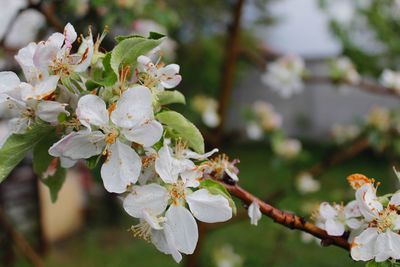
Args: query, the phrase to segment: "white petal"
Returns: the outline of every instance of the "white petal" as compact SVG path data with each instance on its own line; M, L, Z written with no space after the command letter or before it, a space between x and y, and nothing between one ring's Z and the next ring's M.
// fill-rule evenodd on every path
M198 160L203 160L208 158L219 151L217 148L214 149L204 154L199 154L193 151L188 149L184 151L184 157L187 158Z
M28 127L31 124L32 120L26 117L21 117L19 118L14 118L8 121L8 125L10 130L12 133L21 134L25 133Z
M90 32L90 35L84 39L79 49L78 54L73 55L76 56L78 60L79 59L76 63L74 67L74 71L80 73L78 72L83 72L87 70L87 69L90 65L93 57L94 51L94 47L92 34Z
M180 174L180 175L182 179L185 183L185 187L189 187L196 188L200 185L199 178L201 178L203 175L204 174L200 171L196 169L192 169L192 170L185 171Z
M101 176L103 180L104 186L107 191L115 193L121 193L125 192L128 185L136 183L141 171L141 160L136 151L129 146L121 142L117 139L116 143L110 146L109 152L111 154L103 165L101 169Z
M250 219L251 224L256 226L258 225L258 221L261 219L262 215L261 211L260 210L259 204L257 202L253 201L248 208L248 215Z
M375 256L375 245L378 235L378 233L377 228L367 228L367 229L363 231L360 235L355 238L351 246L351 255L353 259L353 260L360 261L368 261L374 258Z
M32 42L33 43L31 43L25 47L19 50L17 55L15 57L16 61L18 62L22 69L25 77L28 82L32 82L32 80L37 78L37 70L33 62L33 57L37 47L37 44Z
M362 215L359 208L358 203L356 200L353 200L346 205L344 209L345 217L348 218L357 217L361 217Z
M26 104L23 102L16 99L12 97L7 94L0 94L0 118L7 119L13 118L15 117L19 117L20 115L25 109Z
M210 193L205 189L200 189L191 194L187 195L186 200L192 213L194 217L201 221L208 223L224 222L232 218L232 210L227 199L220 195L214 195Z
M389 230L388 229L385 233L379 234L379 235L376 242L376 262L382 262L387 260L390 258L396 259L400 259L400 235Z
M79 99L78 106L76 112L78 118L83 125L90 129L90 125L99 126L97 127L103 126L108 124L109 118L108 113L105 102L98 96L89 94L84 96Z
M20 83L20 81L18 77L14 72L8 71L4 71L0 72L0 94L3 93L8 93L16 90L18 86Z
M391 198L390 202L389 203L389 204L397 206L400 206L400 192L396 192Z
M153 97L149 89L143 86L135 86L130 88L123 93L117 103L116 108L111 114L111 118L114 123L120 127L125 128L131 128L139 125L144 123L149 120L152 120L154 116L152 105L152 101Z
M70 168L74 166L76 164L77 160L73 160L65 157L60 157L60 164L62 168Z
M34 85L33 85L26 83L21 83L20 85L21 91L21 95L22 99L26 101L31 99L40 100L48 96L54 92L55 91L60 77L57 75L52 75Z
M60 113L63 113L69 116L69 112L65 110L67 104L65 104L53 101L42 101L38 104L37 108L36 113L39 118L44 121L55 124L58 123L58 117Z
M327 219L325 220L335 218L338 214L337 210L330 205L329 203L325 202L324 202L320 204L319 212L322 218Z
M332 236L342 236L345 230L344 224L335 219L328 219L325 223L325 229L328 234Z
M224 170L227 175L233 180L237 182L238 180L239 182L239 179L236 173L232 171L228 168L224 168L226 169Z
M198 239L198 230L196 222L192 215L185 207L179 206L171 205L166 214L166 224L171 228L171 232L175 241L176 248L181 252L185 254L191 254L194 252Z
M93 156L101 154L105 146L104 138L104 134L99 131L92 132L82 131L77 132L72 132L53 145L49 150L49 154L55 157L66 157L72 160L87 159Z
M383 208L382 204L378 201L376 194L376 189L370 184L365 184L357 190L355 195L357 200L360 211L367 221L371 221L378 217L380 212Z
M352 229L358 229L363 226L364 223L362 219L350 218L352 219L347 219L346 222L347 226Z
M178 176L173 170L172 160L173 161L170 151L170 150L167 144L163 144L165 145L158 151L158 157L156 158L155 165L156 172L165 183L169 183L171 184L176 182L177 180Z
M77 34L73 26L69 23L65 26L64 31L64 33L65 43L68 48L70 48L72 47L72 43L74 43L77 37Z
M144 147L148 147L152 146L161 139L161 137L163 132L163 128L161 124L157 121L156 120L152 120L143 124L130 129L124 129L123 132L124 136L130 141L143 145Z
M165 230L152 230L152 242L156 247L158 250L166 254L172 255L172 256L177 263L178 263L182 260L182 256L181 255L175 246L175 242L170 229L170 226L166 225L164 229Z
M150 214L154 215L158 215L165 211L167 206L169 197L167 190L163 187L157 184L150 184L142 186L134 186L132 191L124 200L123 205L126 212L133 217L139 218L143 218L143 210L147 210Z

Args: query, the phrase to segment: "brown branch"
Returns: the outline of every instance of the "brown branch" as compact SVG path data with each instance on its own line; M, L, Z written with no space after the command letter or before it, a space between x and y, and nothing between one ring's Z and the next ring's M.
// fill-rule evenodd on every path
M219 92L220 92L219 101L219 113L221 120L221 122L217 130L220 134L222 131L227 111L229 105L230 99L234 78L236 64L239 48L240 31L241 17L244 4L245 0L237 0L237 1L233 8L233 19L231 23L228 28L228 34L225 48L226 52L224 62L222 67L222 71L221 82Z
M308 76L303 79L307 82L317 84L321 83L342 84L347 85L366 92L384 95L394 96L400 98L400 94L394 90L369 80L363 79L358 83L354 83L343 81L335 81L328 76L318 76L313 74L309 74ZM268 48L263 48L258 51L252 51L248 49L241 47L240 50L240 55L254 63L260 70L264 71L267 67L267 62L283 56L283 54L281 54Z
M21 234L16 231L8 221L5 216L2 209L0 209L0 224L4 229L7 233L8 232L18 248L34 267L43 267L44 265L41 258L40 258L36 252L28 242Z
M230 185L225 183L221 183L231 194L239 199L245 203L245 204L250 205L254 201L258 203L260 207L261 212L272 219L276 222L288 228L293 229L299 230L310 234L317 238L321 239L321 244L326 245L333 245L342 248L346 250L350 250L350 245L348 242L346 237L342 236L332 236L328 235L326 231L307 221L303 218L293 214L280 210L261 200L242 188L238 185Z
M363 79L358 83L352 83L344 81L341 81L337 84L341 84L350 86L363 91L378 94L392 96L399 98L400 98L400 94L399 94L394 90L390 88L386 87L374 82L367 80ZM305 78L306 82L319 84L320 83L330 83L335 84L336 82L331 78L327 76L321 76L311 75Z

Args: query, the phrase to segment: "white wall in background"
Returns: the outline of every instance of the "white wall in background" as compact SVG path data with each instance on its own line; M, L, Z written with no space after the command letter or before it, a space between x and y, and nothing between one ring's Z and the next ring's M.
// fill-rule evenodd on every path
M276 25L269 27L261 26L257 29L260 35L268 45L278 51L285 53L297 54L306 58L322 58L334 56L340 53L341 49L341 45L330 32L329 27L329 18L327 14L318 7L318 0L280 0L274 1L268 4L273 16L277 18ZM345 16L346 10L342 8L337 10L337 13Z

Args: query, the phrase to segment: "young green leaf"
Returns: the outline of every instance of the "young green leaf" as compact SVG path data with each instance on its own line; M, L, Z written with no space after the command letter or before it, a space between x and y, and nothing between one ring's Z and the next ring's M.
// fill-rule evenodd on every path
M184 95L178 91L174 90L173 91L167 90L166 90L157 94L157 96L159 104L164 105L172 104L174 103L185 104L186 102Z
M64 183L66 176L66 169L62 168L60 165L59 159L55 167L56 169L54 174L45 178L41 178L41 181L49 188L51 200L53 203L56 202L57 198L58 198L58 194Z
M111 59L110 63L111 67L115 74L119 75L119 69L121 65L135 66L137 63L137 59L140 55L144 55L146 54L156 47L161 43L162 39L155 40L138 37L134 37L125 39L116 46L111 53Z
M44 138L46 138L48 133L55 129L51 126L42 122L38 122L32 125L31 125L27 132L23 134L13 134L8 138L0 149L0 183L4 180L14 168L25 156L27 152L33 148L38 142Z
M189 121L182 115L174 111L164 111L156 115L157 120L162 123L169 127L176 138L181 138L188 143L189 147L190 147L194 150L199 153L204 153L204 141L203 137L197 127Z

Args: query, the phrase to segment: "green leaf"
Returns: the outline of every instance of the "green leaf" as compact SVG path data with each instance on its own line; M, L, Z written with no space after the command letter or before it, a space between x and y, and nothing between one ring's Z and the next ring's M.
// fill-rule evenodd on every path
M228 201L231 208L232 208L233 214L236 214L237 210L236 205L232 198L230 194L225 187L218 182L211 179L206 179L200 182L200 187L207 189L211 194L217 195L221 195L225 197Z
M174 111L164 111L156 115L157 120L172 129L172 133L175 138L181 138L185 141L187 141L189 146L194 150L199 153L204 153L204 141L203 137L200 132L193 123L189 121L182 115Z
M97 155L90 158L86 160L86 165L87 163L88 168L92 170L92 169L96 168L102 157L101 153L100 155Z
M51 199L53 203L57 200L59 190L60 190L65 180L66 170L61 167L59 161L60 160L56 161L56 166L51 166L54 162L55 158L48 154L49 148L59 139L56 132L50 133L44 138L37 143L33 149L33 166L34 170L39 177L42 182L49 188ZM44 173L48 170L50 166L55 169L55 173L52 175L44 178Z
M60 162L58 160L57 164L56 168L57 168L55 173L53 175L43 179L40 180L49 188L50 194L51 199L53 203L56 202L57 198L58 198L58 194L64 183L66 176L66 169L65 169L60 166Z
M41 178L42 178L43 174L48 168L54 158L48 153L49 148L55 143L56 143L58 139L56 134L54 133L50 133L46 136L47 137L42 139L34 146L33 151L33 168L36 174Z
M393 267L400 266L400 263L392 262L388 261L382 262L376 262L372 260L373 261L369 261L366 265L366 267Z
M134 34L136 35L125 35L117 36L116 35L115 40L119 43L127 39L132 38L145 38L144 36L138 35ZM162 38L166 36L166 35L160 33L154 32L150 32L148 38L148 39L157 40Z
M155 40L138 37L134 37L122 40L113 50L111 53L111 58L110 65L115 74L119 76L119 69L121 65L129 65L133 67L137 64L137 59L140 55L144 55L146 54L156 47L161 43L162 39Z
M157 95L158 101L161 105L166 105L175 103L184 104L186 103L185 97L183 94L176 90L172 91L168 91L166 90L161 92Z
M55 129L49 125L42 122L38 122L30 126L26 133L22 134L13 134L8 138L0 149L0 183L4 180L20 161L25 157L26 153L34 147L38 142L44 138L46 138L48 133Z

